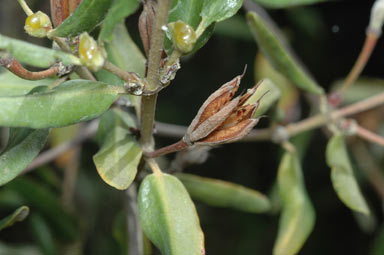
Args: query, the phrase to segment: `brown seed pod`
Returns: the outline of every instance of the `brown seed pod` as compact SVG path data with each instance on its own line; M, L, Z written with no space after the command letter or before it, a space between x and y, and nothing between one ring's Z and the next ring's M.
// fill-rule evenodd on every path
M51 8L51 16L54 27L56 27L60 25L70 14L74 12L82 0L50 0Z

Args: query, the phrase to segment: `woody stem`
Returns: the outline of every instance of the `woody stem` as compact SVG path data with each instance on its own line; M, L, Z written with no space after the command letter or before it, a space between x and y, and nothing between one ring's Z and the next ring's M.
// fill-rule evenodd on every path
M53 66L48 69L43 71L33 72L26 69L16 60L11 57L7 57L5 58L0 58L0 65L5 67L6 68L11 72L20 77L27 80L40 80L54 75L58 73L59 69L60 68L56 65Z
M167 154L183 150L187 148L188 148L188 144L187 144L182 140L168 146L164 147L161 148L152 152L148 152L146 153L146 157L151 158L159 157Z

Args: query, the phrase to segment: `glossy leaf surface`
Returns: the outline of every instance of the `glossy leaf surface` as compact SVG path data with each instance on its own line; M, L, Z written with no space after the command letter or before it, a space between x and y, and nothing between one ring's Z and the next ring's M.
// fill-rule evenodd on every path
M98 153L94 155L93 159L99 174L106 183L118 189L122 190L127 189L135 177L137 172L137 167L140 161L142 155L142 151L134 136L131 133L129 129L135 127L135 123L131 116L127 113L117 109L113 109L105 113L100 120L98 137L101 145L101 147Z
M191 26L196 30L201 21L201 17L200 15L202 10L203 4L206 1L200 0L172 0L168 19L168 23L175 22L179 20L182 21ZM212 34L214 28L214 24L206 29L202 35L201 35L196 43L194 48L191 53L196 51L204 45L208 40ZM171 34L166 32L166 37L164 43L164 48L169 55L173 50Z
M113 1L114 0L82 0L82 1L75 11L55 29L51 33L50 31L51 36L64 37L70 37L78 35L84 32L91 32L104 18Z
M211 0L209 1L204 1L201 14L204 29L208 27L210 25L215 22L219 22L228 18L232 17L240 8L242 6L243 0Z
M258 191L236 184L220 180L209 178L207 178L189 174L182 174L180 173L175 176L180 179L188 191L192 198L203 202L213 206L233 208L239 210L252 213L258 213L267 212L270 208L270 204L268 198Z
M302 5L307 5L319 3L328 1L326 0L252 0L256 3L268 8L285 8L297 6Z
M23 63L38 67L45 68L49 67L59 61L63 62L64 64L71 65L80 65L80 60L75 56L64 52L43 47L19 40L7 37L0 34L0 51L3 50L10 53L12 57Z
M43 147L46 141L49 134L49 129L37 129L37 130L26 128L10 128L10 134L7 147L1 152L0 157L0 185L3 185L8 182L12 180L20 174L32 161L39 153Z
M159 173L148 175L141 184L138 197L139 214L142 227L145 233L149 238L160 250L163 255L192 255L205 254L204 243L204 236L199 224L199 220L193 203L183 185L176 177L166 174Z
M293 255L298 253L312 231L315 223L315 212L305 188L302 172L298 157L295 153L286 152L281 160L278 172L278 187L279 193L282 203L282 213L280 217L278 235L277 239L274 246L273 254L278 255Z
M26 206L22 206L16 210L10 215L1 220L0 221L0 231L3 229L11 226L17 222L23 221L28 215L29 213L29 208Z
M63 83L54 89L23 96L5 97L0 97L0 126L19 127L44 128L53 127L60 127L92 119L98 116L108 109L111 104L116 100L119 94L125 92L122 87L113 86L98 82L82 80L72 80Z
M369 214L369 209L365 200L361 192L353 173L353 169L349 158L345 144L343 135L334 135L329 141L327 146L326 153L327 164L331 169L331 177L333 186L338 196L343 203L351 209L364 214Z
M113 33L116 25L121 22L127 17L132 14L136 11L139 5L139 0L114 0L112 6L109 10L102 25L101 30L99 36L99 41L104 41L108 42L112 40L113 36Z
M288 78L297 86L306 91L318 94L322 94L323 90L309 74L305 71L303 66L297 61L288 45L280 34L271 20L263 17L259 14L254 12L247 12L247 18L249 27L262 52L276 69Z

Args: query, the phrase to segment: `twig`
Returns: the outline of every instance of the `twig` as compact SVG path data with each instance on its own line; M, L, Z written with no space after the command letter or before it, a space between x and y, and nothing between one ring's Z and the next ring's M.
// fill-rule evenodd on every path
M0 58L0 65L3 66L16 75L24 79L31 80L39 80L44 79L48 77L50 77L58 73L59 69L60 68L56 65L53 66L48 69L43 71L33 72L26 69L16 60L10 56L8 57Z
M92 73L85 67L83 66L76 66L74 69L74 71L81 77L79 78L90 80L96 80ZM72 53L72 51L71 49L64 39L57 37L53 37L52 39L56 42L63 51L68 53Z
M146 161L152 170L155 175L162 175L162 172L160 168L155 160L156 159L151 158L147 158Z
M375 96L373 96L364 100L347 106L338 110L329 111L329 115L331 119L336 119L359 113L370 109L378 106L384 103L384 92ZM308 118L299 122L289 124L284 127L288 133L289 136L291 137L303 132L325 125L330 120L322 114L318 114ZM175 138L179 138L183 136L186 131L186 127L181 126L177 125L157 122L156 126L157 134L161 136L165 136ZM248 142L270 140L274 130L268 128L266 129L260 129L252 130L249 135L237 142Z
M363 48L360 53L353 67L348 75L345 80L342 86L339 90L340 95L341 94L353 84L359 76L364 68L370 57L372 53L378 39L378 35L368 32L366 36L366 40L365 40Z
M127 82L137 82L139 81L137 76L133 73L127 72L123 70L117 66L110 62L106 60L103 66L104 69L114 74L120 78L121 79Z
M69 210L73 209L73 199L77 177L78 170L81 151L81 146L78 145L73 148L73 153L70 158L69 158L66 166L64 170L64 177L62 187L62 202L65 208L69 209Z
M29 16L34 14L34 13L29 7L26 3L25 0L18 0L19 3L22 8L28 17Z
M162 28L167 22L169 7L170 9L170 0L159 0L157 5L155 21L154 27L152 31L150 49L149 53L148 68L148 73L146 78L147 82L147 89L151 91L155 91L159 85L159 72L161 56L163 48L164 32ZM153 139L152 135L155 112L156 107L157 93L147 96L142 96L141 121L141 138L140 142L144 151L151 151L153 147Z
M145 155L146 157L153 158L162 156L167 154L186 149L189 146L182 140L168 146L164 147L161 148L152 152L147 152Z
M380 146L384 146L384 137L378 135L364 128L359 125L357 125L356 131L356 135L361 138L370 142L380 145Z
M50 162L70 149L80 144L91 137L96 134L98 126L98 120L94 120L89 124L83 130L79 132L79 136L77 137L73 140L51 149L42 153L30 163L26 169L24 169L23 174L27 173L36 168Z
M130 187L125 191L126 199L126 216L127 220L128 238L128 254L133 254L142 255L144 251L143 248L143 236L140 224L138 211L136 186L133 182Z

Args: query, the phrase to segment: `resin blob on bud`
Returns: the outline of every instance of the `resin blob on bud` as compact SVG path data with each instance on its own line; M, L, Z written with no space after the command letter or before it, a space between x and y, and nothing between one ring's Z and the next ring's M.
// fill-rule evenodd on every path
M190 52L192 51L197 40L196 34L193 28L189 25L181 21L178 21L168 24L171 33L174 46L176 49L185 54Z
M27 33L32 36L37 37L46 37L48 32L52 29L52 26L50 18L44 13L40 11L37 12L27 17L24 28Z
M105 59L103 55L102 49L100 49L96 41L87 33L84 33L80 35L79 51L79 56L82 64L94 72L100 69L104 64Z

